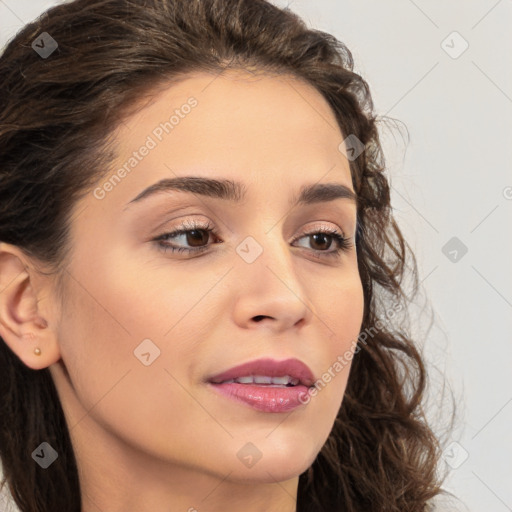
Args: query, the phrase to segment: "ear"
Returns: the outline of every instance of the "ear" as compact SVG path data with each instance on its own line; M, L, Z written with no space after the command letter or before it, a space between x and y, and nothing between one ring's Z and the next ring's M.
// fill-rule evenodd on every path
M43 279L41 273L36 270L30 258L18 247L0 241L0 336L11 350L26 366L35 370L46 368L60 359L60 352L55 329L55 318L50 318L53 306L50 302L49 283L47 279ZM37 356L34 350L40 348L41 354Z

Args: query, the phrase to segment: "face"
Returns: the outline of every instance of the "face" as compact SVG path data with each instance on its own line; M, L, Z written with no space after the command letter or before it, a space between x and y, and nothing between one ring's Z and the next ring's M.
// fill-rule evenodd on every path
M281 481L295 477L311 465L328 436L343 399L350 368L350 357L344 365L334 365L348 351L353 351L363 318L363 295L355 249L356 204L339 192L343 186L353 191L349 164L339 147L344 138L327 103L314 88L292 77L253 76L232 71L218 77L199 73L161 92L117 129L120 152L111 172L98 182L93 191L77 203L71 229L72 250L66 274L65 294L58 324L58 341L61 360L51 368L78 452L93 457L109 452L131 450L142 460L157 460L168 468L179 468L239 481ZM240 391L246 400L233 399L207 380L236 366L264 358L279 362L295 358L324 383L306 403L294 403L291 388L269 387L261 391ZM310 194L298 201L305 186L337 184L336 194ZM145 189L161 181L194 176L204 180L173 182L182 188ZM239 184L233 197L223 193L230 187L216 186L205 180L227 180Z

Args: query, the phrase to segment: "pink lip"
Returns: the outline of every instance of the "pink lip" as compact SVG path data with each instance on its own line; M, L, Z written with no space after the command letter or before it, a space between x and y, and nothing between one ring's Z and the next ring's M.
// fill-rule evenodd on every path
M265 385L232 383L218 384L208 383L214 390L229 398L246 404L259 411L276 413L287 412L307 403L308 388L303 385L299 385L292 387L270 387Z
M260 359L230 369L208 379L208 384L216 391L229 398L246 404L257 410L276 413L289 411L307 403L305 400L309 387L314 383L315 379L309 367L297 359L289 359L282 361L278 361L270 359ZM261 375L275 377L287 375L300 381L297 386L283 387L274 387L263 384L222 383L228 380L251 375Z
M288 375L294 378L299 379L300 383L308 387L314 384L315 378L310 368L299 360L294 358L278 361L269 358L265 358L252 361L232 368L224 372L208 378L208 382L216 383L245 376L258 375L263 375L273 377Z

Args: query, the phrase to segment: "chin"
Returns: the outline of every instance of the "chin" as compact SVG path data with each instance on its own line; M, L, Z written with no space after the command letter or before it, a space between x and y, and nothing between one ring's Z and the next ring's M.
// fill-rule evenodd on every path
M283 462L277 466L274 464L266 464L260 463L249 469L239 468L230 475L229 480L241 483L266 483L270 484L287 481L298 477L305 471L306 471L311 464L306 464L290 466L285 462Z
M232 473L230 479L242 482L274 483L277 481L286 481L297 477L309 468L314 461L321 447L317 449L312 444L310 439L308 444L283 442L272 443L268 437L265 441L262 440L259 445L261 448L261 458L252 464L248 463L238 462L232 468Z

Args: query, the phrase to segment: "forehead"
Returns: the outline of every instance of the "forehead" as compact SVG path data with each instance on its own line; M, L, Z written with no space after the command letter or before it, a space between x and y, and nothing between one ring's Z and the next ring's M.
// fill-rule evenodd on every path
M229 157L250 161L256 158L260 164L264 163L267 155L275 165L276 158L281 154L281 159L302 160L310 155L317 158L319 153L330 153L331 159L340 155L338 147L343 138L333 113L326 100L314 87L297 78L286 75L255 75L242 71L231 70L220 75L198 73L166 88L160 87L148 104L119 127L118 137L122 150L129 153L140 146L151 135L159 147L158 153L164 153L164 146L174 158L194 154L197 160L206 154L220 156L226 151L244 149ZM195 102L195 106L190 108L191 97Z
M196 72L180 77L178 83L161 83L154 90L149 92L150 102L141 97L139 113L123 124L131 131L139 120L159 120L167 112L172 112L174 108L178 108L191 96L196 97L201 109L195 109L195 118L201 118L203 124L212 113L222 111L222 116L209 120L221 128L233 119L248 116L247 121L262 122L284 121L283 116L289 121L285 124L293 124L297 121L308 121L318 128L325 123L324 130L332 130L339 136L339 130L332 111L327 102L316 88L301 78L285 74L270 74L259 71L255 73L243 70L229 70L218 74L202 72Z
M124 168L122 186L116 185L107 202L123 202L123 206L143 189L159 180L190 175L208 177L219 177L245 183L249 190L248 199L254 194L261 198L263 193L269 200L289 189L292 195L304 184L335 181L350 187L352 183L348 161L339 148L343 137L330 106L320 93L311 85L292 76L257 74L231 70L220 75L201 73L188 76L177 83L161 86L148 97L142 98L137 111L120 124L115 136L120 148L112 170Z

